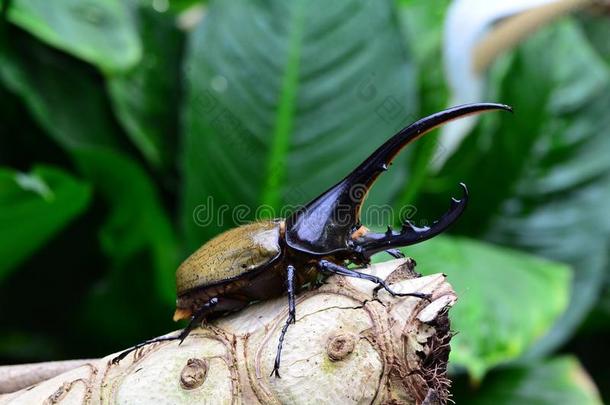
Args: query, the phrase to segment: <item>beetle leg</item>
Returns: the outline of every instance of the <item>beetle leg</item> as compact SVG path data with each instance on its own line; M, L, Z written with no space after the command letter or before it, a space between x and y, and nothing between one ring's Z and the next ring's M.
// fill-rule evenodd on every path
M404 258L405 256L400 250L396 249L387 249L389 250L384 251L396 259Z
M207 302L202 305L191 318L188 324L176 338L181 340L179 344L182 344L186 337L191 333L193 329L201 324L205 317L205 316L210 310L212 308L218 304L218 298L214 297Z
M122 360L130 353L140 348L153 343L168 341L179 340L181 344L190 333L204 318L206 313L219 302L217 297L211 299L207 302L192 316L190 321L186 328L183 329L178 335L172 336L159 337L142 342L122 352L117 356L112 359L112 364L117 364Z
M144 346L155 343L160 342L177 340L179 339L179 335L175 336L160 337L148 340L137 344L126 350L122 352L117 356L112 359L112 364L116 365L122 360L130 353Z
M359 272L336 264L325 260L320 260L319 265L320 269L323 271L329 272L340 275L368 280L375 283L393 296L410 296L430 300L430 295L421 293L399 293L392 290L383 279L376 276Z
M270 375L275 375L275 377L280 378L279 370L281 359L281 354L284 338L290 324L294 324L296 320L295 288L295 269L293 265L287 265L287 287L289 311L288 316L280 334L276 355L273 369Z

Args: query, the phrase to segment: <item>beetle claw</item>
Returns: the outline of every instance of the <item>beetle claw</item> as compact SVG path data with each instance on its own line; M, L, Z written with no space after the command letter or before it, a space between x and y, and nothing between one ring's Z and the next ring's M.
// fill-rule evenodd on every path
M269 376L271 376L269 377L275 376L275 378L281 379L281 377L279 373L279 368L274 366L273 370L272 371Z
M355 246L359 247L362 256L366 259L378 252L394 248L407 246L421 242L431 238L444 231L452 225L461 215L465 209L468 201L468 192L466 187L463 183L459 183L463 192L463 196L459 199L451 198L450 207L444 215L430 226L426 226L418 227L408 220L403 223L400 232L393 231L390 227L385 233L368 233L355 241Z

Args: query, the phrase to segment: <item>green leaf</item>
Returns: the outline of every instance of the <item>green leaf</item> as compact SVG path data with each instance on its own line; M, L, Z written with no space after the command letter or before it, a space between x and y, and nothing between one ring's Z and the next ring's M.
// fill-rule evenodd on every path
M570 271L565 265L548 261L515 251L462 238L438 237L425 243L404 249L405 253L417 260L418 264L417 270L426 274L445 273L459 296L458 304L451 311L452 329L459 333L452 339L452 348L450 360L453 364L466 367L473 379L480 380L490 368L517 358L546 333L566 307L570 284Z
M90 0L11 0L8 12L8 20L28 31L43 41L97 66L103 71L110 72L127 70L135 65L140 59L142 50L133 19L125 3L119 0L94 1Z
M425 2L410 0L401 0L399 10L401 26L411 45L417 65L425 67L418 72L419 95L422 115L430 115L447 107L448 99L448 90L442 62L442 51L443 25L446 11L450 2L446 0L430 0ZM410 161L410 176L395 205L399 209L413 202L428 176L430 166L434 161L443 157L444 149L439 143L437 134L431 134L413 146L413 157Z
M414 70L401 38L392 2L342 1L286 2L277 0L268 2L212 2L205 18L191 35L187 52L187 107L185 114L183 221L188 249L194 249L204 240L241 220L264 216L280 216L286 213L278 210L284 204L303 204L342 178L394 132L414 120L417 106ZM390 203L404 179L406 156L401 156L388 176L383 176L373 191L371 201ZM242 207L242 218L235 218L232 207ZM254 212L262 204L266 212Z
M22 98L36 120L46 129L53 139L67 149L88 146L116 146L117 142L114 136L116 129L112 124L113 120L104 94L99 85L99 76L91 69L68 58L64 55L42 45L12 28L0 34L0 79L7 88Z
M139 33L143 45L144 53L138 64L126 74L111 75L107 80L109 92L117 116L132 141L153 166L167 166L175 152L176 140L172 134L178 133L178 115L181 74L180 68L184 35L177 29L174 19L153 10L149 5L145 6L134 7L137 13Z
M22 173L6 168L0 168L0 259L0 282L13 269L32 254L47 241L55 235L86 208L90 199L90 190L89 186L58 169L45 166L37 166L29 173Z
M610 28L609 19L607 14L601 14L597 15L592 13L584 13L579 16L580 25L591 44L597 52L606 62L610 67L610 42L606 40L610 35Z
M576 358L569 356L565 356L549 360L533 362L522 366L516 366L495 371L489 375L479 389L475 392L459 391L455 393L455 402L476 405L483 404L506 405L519 405L523 404L534 405L570 405L574 404L585 405L601 405L602 401L592 380Z
M130 255L134 255L143 251L150 252L154 260L153 269L159 296L169 304L175 300L174 273L177 262L176 243L169 219L165 213L155 186L145 171L133 160L120 150L120 129L114 125L108 102L104 95L101 79L91 72L83 65L12 31L10 44L5 41L0 48L0 78L6 86L22 98L36 120L72 157L75 163L111 207L108 221L101 236L104 248L113 260L113 268L130 271L122 266Z
M144 251L150 252L156 285L161 296L167 303L173 303L175 299L175 289L174 272L178 261L175 237L166 213L160 203L155 186L138 164L122 154L101 149L82 149L75 152L75 156L83 172L101 194L111 208L110 213L101 231L101 240L104 250L114 261L114 267L126 271L130 271L126 265L129 259Z
M588 42L581 29L572 19L565 19L541 30L496 64L491 81L495 90L490 98L512 105L515 109L515 115L500 114L487 116L451 159L421 200L438 212L446 207L446 196L435 206L432 202L437 197L452 192L457 182L464 181L471 190L470 207L456 228L457 232L530 252L570 264L576 272L569 309L549 333L532 351L532 355L547 353L560 345L571 335L595 302L603 283L610 227L607 206L610 196L610 138L607 133L610 126L610 70ZM571 57L565 57L568 49Z

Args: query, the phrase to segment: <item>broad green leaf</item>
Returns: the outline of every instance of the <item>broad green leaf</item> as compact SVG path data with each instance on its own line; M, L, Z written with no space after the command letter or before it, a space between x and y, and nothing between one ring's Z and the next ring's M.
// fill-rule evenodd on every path
M133 142L154 166L167 166L174 154L177 141L179 97L181 81L180 73L183 39L183 35L177 28L174 19L156 11L148 5L133 6L138 16L139 35L143 44L144 53L138 64L127 73L108 76L108 87L113 106L118 118Z
M478 390L474 391L461 390L455 393L455 402L476 405L492 404L497 405L520 405L524 404L533 405L601 405L602 401L596 387L590 377L576 358L569 356L564 356L548 360L532 362L522 366L515 366L494 371L488 376Z
M449 1L445 0L431 0L424 2L413 0L401 0L399 4L399 14L401 26L409 40L417 66L426 67L418 71L419 96L422 115L428 115L439 111L447 107L448 99L448 90L442 62L442 42L443 24ZM400 208L412 203L428 176L430 166L437 161L445 159L443 146L439 143L438 134L431 134L413 146L413 157L410 161L410 168L408 181L400 194L395 207Z
M55 235L86 208L90 199L90 189L88 185L74 178L61 170L52 167L38 166L29 173L22 173L6 168L0 168L0 282L13 269L32 254L47 241Z
M115 260L115 267L130 271L125 264L133 257L144 251L150 252L157 288L166 302L171 303L175 300L175 290L174 273L177 263L176 243L170 223L159 201L159 197L154 185L140 166L122 154L102 149L92 150L83 149L73 152L85 176L92 182L111 208L109 216L101 232L101 242L106 253Z
M459 333L452 339L451 364L465 367L474 380L480 380L490 368L517 358L546 333L565 309L568 301L570 282L570 271L565 265L548 261L515 251L463 238L438 237L427 242L404 249L405 253L414 258L418 263L417 270L426 274L445 273L458 295L459 302L451 311L452 329Z
M594 303L602 285L608 253L610 222L607 211L610 194L610 114L610 70L588 42L580 28L571 18L563 20L541 30L496 64L491 80L494 94L489 98L512 105L515 109L515 115L500 114L487 116L447 164L439 177L430 183L429 193L420 199L436 212L445 209L447 196L459 181L464 181L471 191L469 208L456 227L457 232L527 251L569 264L576 270L569 309L551 331L530 353L537 354L548 352L562 343L570 336ZM438 205L434 205L435 196L443 196Z
M610 17L606 14L584 13L580 15L580 25L592 46L600 57L604 59L609 70L610 68L610 42L607 40L610 36ZM587 327L599 330L606 328L610 325L610 265L606 263L606 278L600 299L594 311L589 314L587 321ZM610 241L609 246L608 250L610 250Z
M155 185L139 165L120 150L121 140L116 136L121 131L113 122L108 103L104 96L101 78L95 83L95 72L88 71L87 67L48 48L12 32L10 44L4 43L0 50L0 78L5 85L22 98L36 120L72 157L75 163L101 194L111 208L108 221L101 236L104 248L113 260L115 269L120 269L127 256L149 251L155 260L153 269L159 294L169 305L175 298L173 275L177 262L175 254L176 244L167 215L164 211Z
M11 0L8 11L8 20L28 31L43 41L97 66L103 71L109 72L126 70L134 66L140 59L142 50L133 19L125 3L120 0L93 1L89 0Z
M423 115L431 114L447 107L448 97L448 89L443 69L442 56L443 25L450 0L431 0L427 2L422 2L415 0L399 0L398 10L400 21L400 25L404 35L409 39L408 43L412 51L413 57L418 66L422 66L425 68L418 71L419 98Z
M0 35L0 78L5 87L22 98L35 118L59 144L68 149L85 146L112 146L117 144L113 134L117 129L112 124L112 118L103 93L99 87L99 76L86 66L74 63L63 55L39 44L31 38L19 33L14 29L8 29Z
M286 213L278 210L284 204L304 204L339 180L397 130L416 119L416 88L414 70L402 40L392 4L388 1L300 1L287 2L277 0L268 2L218 1L210 3L207 15L190 37L187 55L187 107L185 113L183 221L188 249L193 250L204 240L239 221L265 215L254 210L262 204L267 216L279 216ZM404 181L405 155L401 157L374 189L371 201L390 203ZM244 208L238 213L232 210L238 206Z

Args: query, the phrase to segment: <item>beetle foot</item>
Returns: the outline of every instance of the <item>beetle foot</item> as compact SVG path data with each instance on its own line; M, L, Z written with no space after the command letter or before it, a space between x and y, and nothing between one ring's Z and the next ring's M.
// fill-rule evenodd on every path
M431 302L432 295L431 294L421 293L397 293L390 289L385 289L393 296L399 297L410 296L426 300L429 302Z
M398 249L390 249L386 250L386 254L387 253L396 259L405 258L405 255Z
M274 366L274 367L271 373L270 372L270 377L275 376L275 378L281 379L281 377L279 373L279 368L278 366Z

